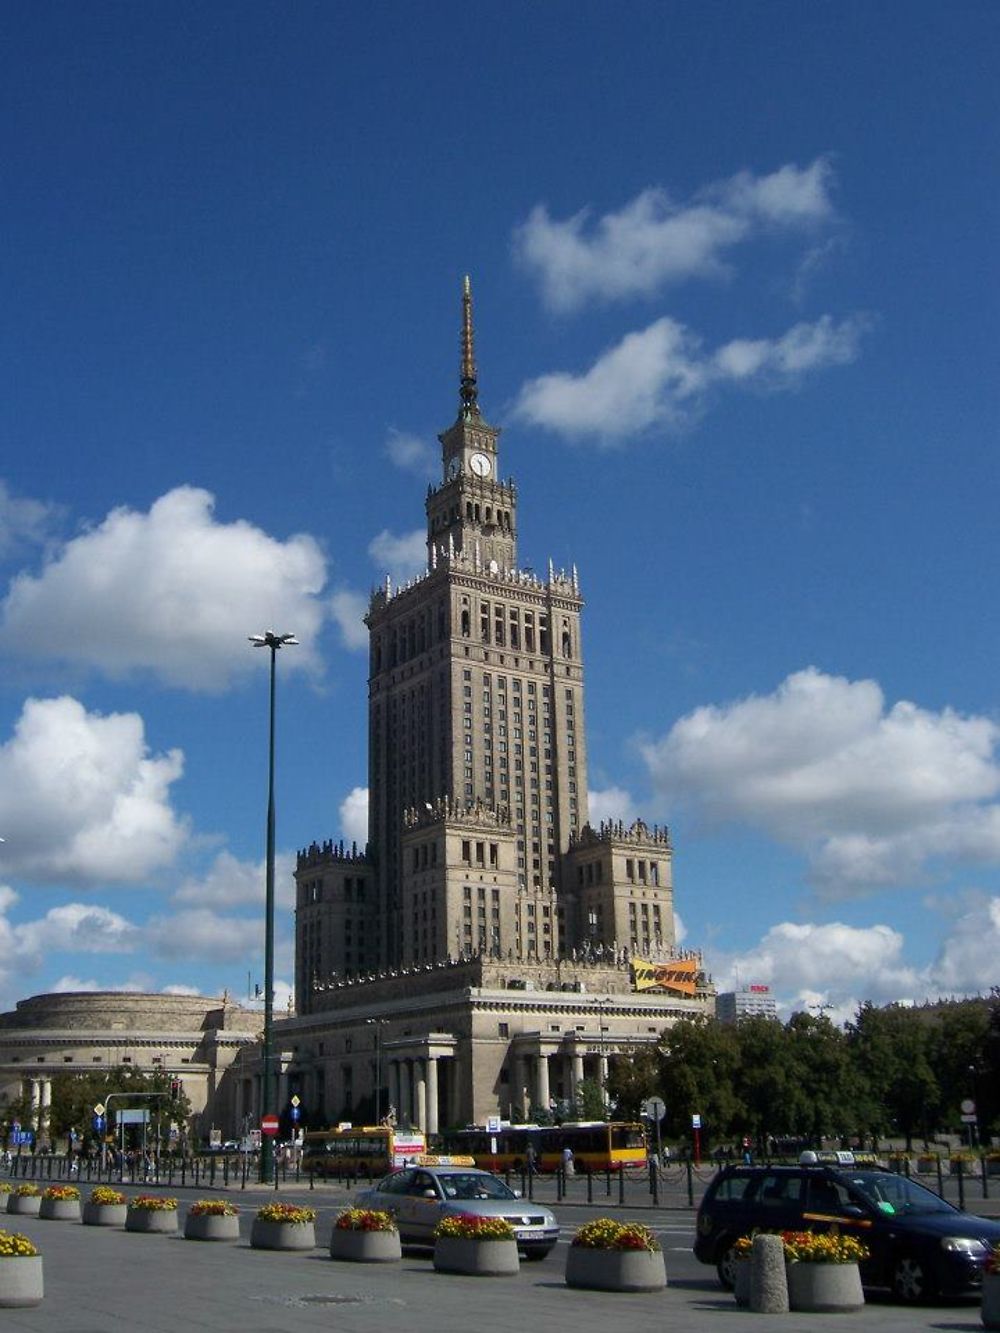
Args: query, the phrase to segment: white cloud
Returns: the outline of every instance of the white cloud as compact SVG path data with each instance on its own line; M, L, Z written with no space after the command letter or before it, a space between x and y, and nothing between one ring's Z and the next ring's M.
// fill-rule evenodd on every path
M887 709L882 692L874 680L850 682L810 668L789 676L772 695L744 699L726 706L703 706L678 721L660 741L642 747L652 780L663 797L688 806L710 822L735 821L765 831L780 842L806 852L815 878L829 895L914 880L937 857L1000 862L1000 809L990 803L1000 789L1000 771L995 756L1000 730L990 718L961 716L949 708L935 714L904 700Z
M381 531L369 544L368 551L372 560L381 571L390 573L395 580L403 581L426 570L427 560L426 533L424 529L416 529L407 533L396 535L386 530Z
M317 669L315 643L324 611L317 597L325 581L325 560L314 538L301 534L281 543L245 521L222 524L213 519L213 497L205 491L185 485L159 498L147 514L122 507L111 512L101 524L66 543L45 563L40 574L21 573L13 582L2 609L6 651L28 657L46 657L87 666L117 678L146 671L169 685L199 690L219 690L258 664L247 643L247 635L271 627L295 633L302 645L288 654L288 669Z
M665 316L641 331L629 333L615 346L604 352L586 372L578 376L563 372L550 373L524 383L514 406L515 415L532 424L572 438L591 437L609 445L653 429L678 428L701 409L704 395L711 387L729 385L770 389L793 388L804 374L855 360L868 320L859 316L837 322L827 315L812 323L799 323L777 339L734 340L711 353L704 352L699 338L675 320Z
M440 451L422 438L413 434L390 429L385 444L385 450L394 465L402 470L412 472L424 477L433 477L440 470L441 460Z
M349 843L356 843L361 851L366 847L368 838L368 816L369 796L368 787L355 787L342 801L339 808L340 825L344 839Z
M13 926L16 953L40 963L45 956L58 952L97 953L126 953L134 951L140 939L140 930L125 918L103 906L72 903L50 909L41 919Z
M998 960L1000 956L1000 896L983 897L958 917L945 937L932 971L939 994L989 993L990 989L998 984Z
M212 908L265 903L266 871L264 862L251 863L239 860L228 851L221 851L203 876L186 878L172 896L176 902L193 903ZM275 902L281 906L294 906L295 898L294 874L295 858L292 853L278 853L275 858Z
M143 719L137 714L89 714L76 699L65 697L27 700L10 740L0 748L0 823L8 837L0 852L2 869L32 880L135 883L173 861L188 836L185 824L170 807L170 786L182 776L183 756L179 750L152 757L145 742Z
M613 822L620 821L630 825L637 819L638 815L633 797L627 790L616 786L601 790L591 789L588 794L589 821L592 827L598 828L602 822Z
M342 589L329 596L328 607L330 614L338 626L345 646L351 650L358 651L367 649L369 640L364 618L368 610L368 599L361 594L348 589Z
M595 220L587 209L563 221L553 219L544 205L537 205L515 234L515 252L523 267L540 282L545 301L553 310L571 311L589 300L612 301L653 294L667 284L694 277L713 277L725 272L724 258L730 249L758 234L775 229L812 229L834 218L830 194L833 173L825 159L818 159L803 169L790 163L764 177L745 172L706 187L685 204L675 202L663 188L647 188L617 212L610 212Z
M54 505L27 498L15 498L4 481L0 478L0 559L22 546L41 545L47 540L51 523L60 511Z
M153 989L147 975L134 976L121 983L110 984L92 979L83 979L71 974L60 977L56 982L46 988L46 993L96 992L104 991L126 993L148 993Z
M208 908L193 908L169 915L153 917L144 928L145 943L157 957L170 959L185 958L208 959L220 963L246 959L261 953L264 942L264 923L262 917L247 918L222 915Z

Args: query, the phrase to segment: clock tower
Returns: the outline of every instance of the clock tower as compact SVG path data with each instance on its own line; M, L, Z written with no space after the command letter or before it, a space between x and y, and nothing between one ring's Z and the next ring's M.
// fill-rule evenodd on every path
M499 429L488 424L480 413L474 347L471 286L467 275L464 281L459 415L453 425L439 436L442 447L442 485L430 489L426 502L428 563L434 568L439 559L450 559L458 552L464 553L476 566L496 575L516 570L516 489L512 482L500 482L498 452Z

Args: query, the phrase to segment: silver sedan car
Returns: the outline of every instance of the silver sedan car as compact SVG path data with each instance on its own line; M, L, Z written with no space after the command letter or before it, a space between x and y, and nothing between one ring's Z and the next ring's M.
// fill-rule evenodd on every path
M557 1243L560 1228L549 1208L521 1198L498 1177L470 1166L421 1164L392 1173L373 1186L359 1192L355 1199L356 1206L385 1211L395 1216L402 1243L433 1245L433 1231L442 1217L451 1214L472 1214L504 1218L513 1226L519 1249L527 1259L543 1259Z

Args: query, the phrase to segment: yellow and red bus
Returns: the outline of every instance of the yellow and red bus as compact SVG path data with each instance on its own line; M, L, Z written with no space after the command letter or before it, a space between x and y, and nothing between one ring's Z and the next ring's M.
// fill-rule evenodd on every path
M426 1138L420 1131L395 1129L385 1126L357 1126L343 1124L335 1128L305 1133L303 1141L302 1170L318 1176L336 1176L365 1175L372 1178L380 1177L413 1161L426 1152Z
M554 1126L503 1124L495 1133L476 1127L457 1131L447 1136L448 1151L471 1155L479 1168L496 1171L525 1169L532 1160L537 1171L554 1171L563 1164L565 1148L572 1150L575 1169L580 1172L617 1171L624 1169L644 1169L649 1166L645 1129L640 1123L595 1121L591 1122L569 1122Z

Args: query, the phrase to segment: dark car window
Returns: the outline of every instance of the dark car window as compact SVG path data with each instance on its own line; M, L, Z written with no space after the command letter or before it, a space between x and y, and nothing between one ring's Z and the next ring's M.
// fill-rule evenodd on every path
M807 1210L823 1214L842 1214L844 1209L853 1203L849 1191L845 1185L823 1176L811 1176L808 1181L808 1186L806 1206Z
M743 1200L746 1195L749 1187L754 1177L748 1174L726 1176L719 1180L712 1196L713 1200L722 1202Z
M391 1194L404 1194L409 1192L409 1187L416 1172L411 1169L397 1172L384 1178L378 1187L380 1192Z
M766 1173L760 1180L754 1197L756 1203L764 1208L785 1209L790 1205L797 1205L801 1202L803 1181L802 1176L792 1173Z
M428 1191L433 1191L437 1195L436 1185L433 1177L427 1171L414 1171L412 1180L407 1188L406 1193L410 1195L422 1196Z
M954 1207L929 1190L904 1176L888 1172L860 1172L849 1175L850 1184L882 1212L911 1214L924 1213L954 1213Z
M450 1173L442 1177L441 1182L447 1198L468 1200L480 1198L507 1199L515 1197L510 1189L499 1179L486 1173L471 1173Z

